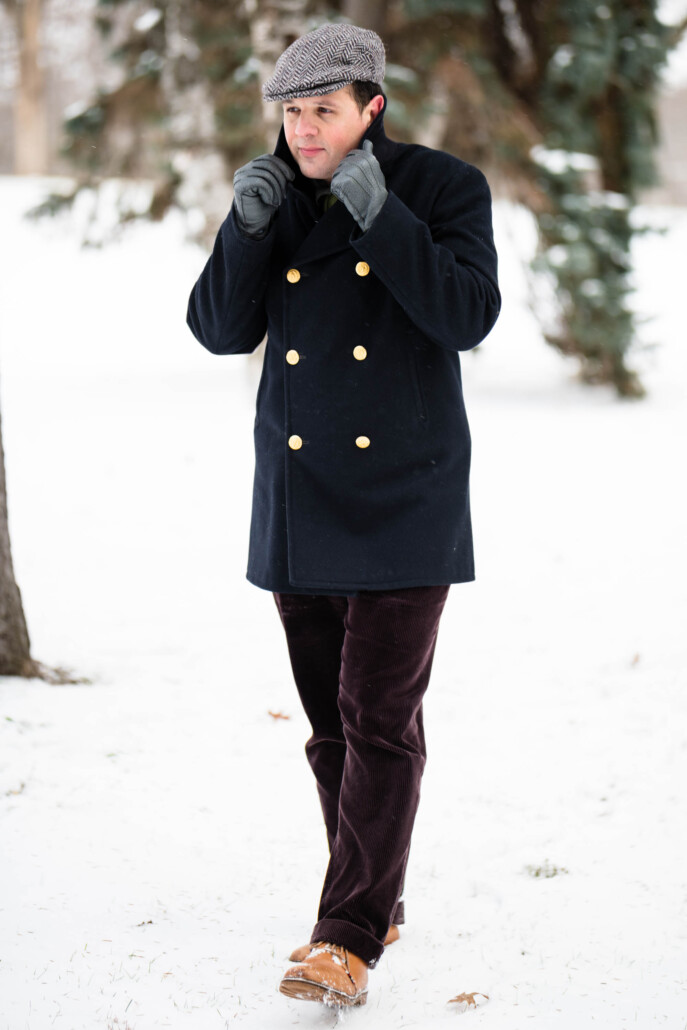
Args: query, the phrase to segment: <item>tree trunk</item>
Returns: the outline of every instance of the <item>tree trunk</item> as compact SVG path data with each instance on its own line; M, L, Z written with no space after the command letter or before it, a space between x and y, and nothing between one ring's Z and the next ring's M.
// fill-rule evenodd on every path
M21 0L16 6L17 30L20 53L20 71L15 109L15 174L46 174L48 170L48 146L45 77L41 59L42 0Z
M414 142L434 149L441 149L444 143L448 126L451 103L451 98L448 90L440 75L439 70L429 75L427 105L429 114L415 127Z
M0 675L13 676L31 676L36 674L36 666L30 655L30 642L19 589L15 580L11 554L8 525L4 454L2 443L2 434L0 421Z
M178 192L186 208L198 208L204 212L208 229L208 242L213 239L217 227L224 218L232 199L225 162L217 150L203 148L194 158L192 168L188 164L186 154L189 139L212 140L216 132L213 101L206 81L200 81L189 75L197 55L197 46L192 40L192 6L184 0L168 0L165 10L165 62L161 78L161 86L168 115L168 135L167 146L170 163L182 179Z
M355 25L375 31L383 37L385 32L387 18L388 0L344 0L343 7L343 13Z
M307 31L306 16L307 0L247 0L246 7L251 16L250 31L252 51L258 65L258 81L263 83L272 76L277 59L288 46ZM269 102L262 105L266 149L271 152L282 121L282 104Z

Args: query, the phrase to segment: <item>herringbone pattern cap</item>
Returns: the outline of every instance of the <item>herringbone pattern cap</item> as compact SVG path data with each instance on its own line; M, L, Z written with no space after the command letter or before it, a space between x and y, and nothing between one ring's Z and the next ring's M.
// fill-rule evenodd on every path
M385 70L385 56L384 45L378 34L370 30L346 24L326 24L301 37L288 47L277 61L274 74L261 88L264 101L283 101L299 97L327 95L354 81L369 81L381 84Z

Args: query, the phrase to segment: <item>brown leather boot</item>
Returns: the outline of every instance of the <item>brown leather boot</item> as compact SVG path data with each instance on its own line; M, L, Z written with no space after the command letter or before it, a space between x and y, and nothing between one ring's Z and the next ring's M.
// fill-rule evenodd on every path
M309 943L305 945L297 947L289 956L289 961L296 963L301 963L306 959L314 945ZM385 948L399 939L400 933L398 926L391 924L384 942Z
M288 969L279 985L279 992L296 999L318 1001L331 1006L353 1006L365 1004L367 999L368 968L365 962L341 946L325 942L314 944L303 962Z

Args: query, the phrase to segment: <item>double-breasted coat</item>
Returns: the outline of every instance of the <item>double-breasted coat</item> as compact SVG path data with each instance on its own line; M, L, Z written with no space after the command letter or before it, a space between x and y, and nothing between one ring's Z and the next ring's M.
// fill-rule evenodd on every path
M366 132L386 179L388 199L365 234L340 200L323 213L317 208L313 181L302 176L281 132L275 152L297 172L266 237L257 241L241 235L233 207L220 229L211 256L192 291L187 320L196 338L214 354L251 353L268 334L255 421L255 476L247 577L258 586L277 592L341 593L468 581L475 578L469 499L470 435L463 400L459 352L477 346L494 325L500 306L488 186L480 171L447 153L389 140L384 132L382 111Z

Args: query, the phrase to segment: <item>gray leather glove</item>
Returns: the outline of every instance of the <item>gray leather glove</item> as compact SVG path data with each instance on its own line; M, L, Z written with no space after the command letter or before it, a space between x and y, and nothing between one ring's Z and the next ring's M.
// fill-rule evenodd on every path
M288 183L294 179L295 173L284 161L274 155L266 154L258 157L236 171L233 181L234 189L234 204L239 227L244 234L252 238L259 239L267 233L271 220L285 197Z
M384 175L374 154L371 140L365 140L362 149L350 151L340 162L333 175L331 182L331 192L343 202L362 230L367 231L388 197Z

